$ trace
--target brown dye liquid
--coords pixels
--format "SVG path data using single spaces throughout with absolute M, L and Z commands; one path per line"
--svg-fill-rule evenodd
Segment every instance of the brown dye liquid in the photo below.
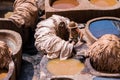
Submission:
M 7 12 L 4 16 L 4 18 L 8 18 L 14 13 L 12 12 Z
M 80 4 L 75 0 L 55 0 L 57 1 L 53 2 L 52 6 L 53 8 L 62 9 L 72 8 L 78 6 Z
M 84 64 L 80 62 L 81 61 L 74 59 L 62 60 L 56 59 L 52 59 L 54 60 L 50 60 L 47 65 L 47 70 L 51 73 L 55 75 L 73 75 L 78 73 L 83 70 L 84 66 Z
M 117 0 L 90 0 L 91 3 L 97 6 L 103 7 L 107 7 L 114 6 L 116 3 L 117 5 Z
M 8 72 L 7 70 L 0 70 L 0 80 L 6 77 Z

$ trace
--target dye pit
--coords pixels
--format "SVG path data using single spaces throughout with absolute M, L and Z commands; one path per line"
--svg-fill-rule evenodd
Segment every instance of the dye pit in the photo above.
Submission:
M 76 1 L 78 0 L 56 0 L 52 3 L 52 7 L 58 9 L 66 9 L 73 8 L 79 5 L 80 4 Z
M 79 61 L 80 60 L 74 59 L 63 60 L 57 59 L 52 59 L 54 60 L 50 60 L 47 64 L 47 68 L 49 72 L 57 76 L 58 75 L 73 75 L 79 73 L 79 71 L 82 71 L 84 67 L 84 64 Z
M 119 37 L 120 37 L 120 21 L 116 20 L 112 20 L 104 19 L 102 20 L 97 20 L 90 23 L 89 28 L 89 29 L 93 36 L 97 37 L 95 38 L 100 38 L 102 35 L 107 34 L 113 34 Z
M 0 70 L 0 80 L 3 80 L 7 75 L 8 71 L 6 70 Z
M 120 80 L 120 78 L 113 78 L 101 77 L 94 77 L 93 80 Z
M 90 0 L 90 2 L 94 5 L 101 7 L 111 7 L 117 4 L 117 0 Z
M 51 70 L 48 70 L 48 67 L 47 66 L 48 66 L 50 60 L 45 56 L 43 56 L 40 63 L 40 80 L 80 80 L 80 79 L 87 80 L 90 79 L 90 77 L 93 77 L 91 75 L 86 74 L 85 76 L 84 74 L 82 74 L 82 72 L 84 68 L 84 65 L 79 60 L 71 59 L 70 60 L 62 61 L 59 60 L 60 61 L 59 63 L 62 62 L 62 65 L 66 66 L 66 67 L 62 67 L 58 65 L 61 65 L 61 64 L 59 64 L 57 63 L 57 65 L 55 65 L 55 67 L 52 67 L 52 69 Z M 60 67 L 59 69 L 57 69 L 58 71 L 57 72 L 59 72 L 59 76 L 58 73 L 57 73 L 57 75 L 56 74 L 55 75 L 51 72 L 52 69 L 55 69 L 56 68 L 56 66 L 58 67 Z M 63 69 L 64 71 L 68 71 L 66 74 L 63 73 L 62 76 L 61 73 L 60 73 Z M 54 60 L 52 61 L 52 66 L 53 66 L 53 64 L 56 64 L 55 62 L 56 62 L 56 61 L 54 62 Z M 70 71 L 68 70 L 69 69 L 71 68 L 71 70 Z M 70 68 L 67 66 L 70 65 Z M 67 70 L 64 69 L 69 68 Z M 71 71 L 71 70 L 74 70 L 74 71 Z M 74 64 L 73 62 L 75 62 Z M 65 64 L 66 62 L 67 64 Z M 76 67 L 76 69 L 74 67 Z M 77 72 L 76 70 L 78 70 Z M 86 77 L 86 75 L 88 76 Z M 67 65 L 67 64 L 69 64 Z M 58 62 L 58 61 L 57 62 Z M 54 63 L 53 62 L 54 62 Z M 55 70 L 54 71 L 55 71 Z M 73 72 L 73 73 L 72 73 Z

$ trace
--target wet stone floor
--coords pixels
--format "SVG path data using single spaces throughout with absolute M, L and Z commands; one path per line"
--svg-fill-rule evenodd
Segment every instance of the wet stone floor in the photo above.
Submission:
M 30 46 L 27 50 L 27 52 L 22 54 L 22 59 L 21 70 L 19 78 L 18 76 L 16 80 L 40 80 L 40 62 L 43 56 L 43 53 L 41 52 L 37 52 L 33 54 L 30 54 L 36 51 L 34 51 L 34 47 L 33 44 L 31 48 Z M 120 80 L 120 78 L 108 78 L 98 77 L 94 77 L 93 80 Z
M 34 55 L 24 54 L 22 56 L 22 62 L 20 76 L 15 80 L 40 80 L 40 72 L 39 74 L 40 70 L 40 62 L 42 58 L 43 54 L 42 55 L 39 51 L 38 53 Z M 120 80 L 120 78 L 107 78 L 103 77 L 105 78 L 101 77 L 94 77 L 93 80 Z
M 40 73 L 39 75 L 40 68 L 39 64 L 42 57 L 42 54 L 38 53 L 34 55 L 24 54 L 22 56 L 22 61 L 21 70 L 19 78 L 15 79 L 18 80 L 41 80 L 39 79 Z

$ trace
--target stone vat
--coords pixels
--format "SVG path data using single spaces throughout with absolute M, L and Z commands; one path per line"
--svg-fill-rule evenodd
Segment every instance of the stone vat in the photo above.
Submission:
M 119 37 L 120 31 L 119 29 L 120 25 L 120 18 L 114 17 L 98 17 L 100 18 L 95 18 L 90 20 L 86 23 L 85 30 L 85 35 L 88 40 L 89 43 L 91 44 L 97 40 L 98 40 L 98 37 L 99 39 L 102 35 L 107 34 L 114 34 L 118 36 L 119 38 L 120 36 Z M 92 27 L 91 29 L 89 28 Z
M 51 73 L 47 70 L 46 66 L 49 60 L 47 57 L 48 56 L 43 56 L 43 57 L 40 63 L 40 78 L 38 79 L 43 80 L 93 80 L 93 77 L 95 77 L 85 72 L 84 69 L 81 71 L 80 71 L 77 73 L 73 75 L 55 75 Z
M 4 74 L 0 73 L 2 77 L 0 77 L 0 80 L 16 80 L 15 65 L 13 61 L 12 60 L 9 64 L 9 70 L 8 68 L 7 72 L 3 73 Z
M 89 58 L 87 58 L 85 62 L 86 68 L 87 68 L 89 73 L 95 76 L 103 77 L 114 78 L 119 78 L 120 80 L 120 73 L 106 73 L 98 71 L 93 68 Z
M 11 48 L 13 54 L 12 58 L 13 56 L 13 60 L 15 64 L 15 68 L 16 76 L 18 76 L 20 72 L 22 57 L 22 40 L 20 34 L 14 31 L 10 30 L 1 29 L 0 32 L 0 40 L 6 42 L 9 48 Z
M 60 8 L 56 8 L 53 6 L 51 5 L 54 4 L 55 1 L 61 1 L 59 0 L 45 0 L 45 8 L 46 18 L 50 17 L 51 15 L 55 14 L 70 18 L 70 20 L 72 20 L 79 23 L 85 23 L 89 20 L 97 17 L 110 16 L 116 17 L 120 17 L 119 15 L 120 13 L 120 2 L 119 0 L 115 0 L 117 1 L 116 4 L 113 5 L 108 7 L 103 7 L 97 6 L 90 2 L 90 0 L 73 0 L 77 2 L 73 2 L 78 4 L 75 6 L 75 5 L 68 8 L 65 7 L 63 10 L 63 8 L 59 9 Z M 66 1 L 64 0 L 62 1 L 65 1 L 66 4 Z

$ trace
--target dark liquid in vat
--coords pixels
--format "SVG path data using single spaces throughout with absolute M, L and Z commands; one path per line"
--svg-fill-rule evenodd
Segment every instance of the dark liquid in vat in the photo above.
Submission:
M 113 78 L 101 77 L 94 77 L 93 80 L 120 80 L 120 78 Z
M 65 9 L 72 8 L 79 5 L 80 4 L 76 1 L 78 0 L 55 0 L 52 5 L 53 8 L 60 9 Z
M 112 19 L 109 20 L 105 19 L 103 20 L 98 20 L 90 23 L 89 28 L 89 29 L 93 36 L 97 37 L 95 38 L 100 38 L 102 35 L 107 34 L 113 34 L 119 37 L 120 37 L 120 21 L 116 20 L 110 20 Z
M 72 80 L 74 79 L 66 78 L 53 78 L 50 80 Z

